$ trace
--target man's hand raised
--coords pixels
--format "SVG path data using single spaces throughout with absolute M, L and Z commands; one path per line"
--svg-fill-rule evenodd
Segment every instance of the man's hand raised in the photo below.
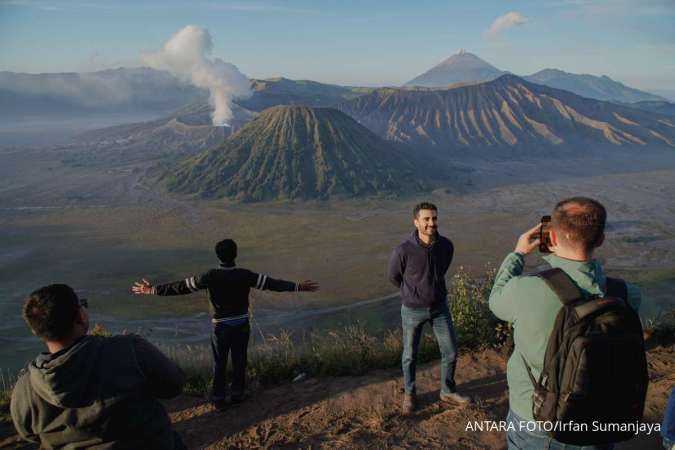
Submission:
M 300 283 L 299 282 L 298 289 L 299 291 L 308 292 L 314 292 L 319 290 L 319 284 L 313 281 L 309 280 L 306 280 Z
M 142 281 L 140 282 L 134 282 L 134 285 L 132 287 L 132 292 L 137 295 L 151 295 L 152 293 L 152 286 L 146 279 L 142 279 Z
M 519 238 L 514 251 L 523 255 L 526 255 L 530 253 L 539 246 L 540 240 L 540 234 L 541 222 L 534 227 L 522 234 Z

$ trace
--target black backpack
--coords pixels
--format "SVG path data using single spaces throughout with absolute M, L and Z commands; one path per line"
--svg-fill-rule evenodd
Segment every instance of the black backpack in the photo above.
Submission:
M 648 383 L 647 364 L 641 322 L 637 314 L 627 303 L 627 287 L 623 280 L 607 278 L 606 297 L 585 299 L 582 292 L 563 270 L 555 268 L 538 273 L 559 298 L 563 305 L 558 314 L 546 348 L 543 369 L 537 381 L 532 374 L 530 367 L 522 356 L 530 378 L 534 386 L 533 401 L 533 413 L 535 420 L 545 423 L 543 430 L 557 441 L 575 445 L 607 444 L 633 438 L 635 424 L 642 419 Z

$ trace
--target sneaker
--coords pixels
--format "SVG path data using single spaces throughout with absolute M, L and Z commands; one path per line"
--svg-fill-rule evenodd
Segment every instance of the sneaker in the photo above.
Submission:
M 416 397 L 412 394 L 404 394 L 401 411 L 401 415 L 408 416 L 412 414 L 416 408 Z
M 470 397 L 459 394 L 458 392 L 446 393 L 440 392 L 440 400 L 443 402 L 452 402 L 460 404 L 466 404 L 471 402 Z

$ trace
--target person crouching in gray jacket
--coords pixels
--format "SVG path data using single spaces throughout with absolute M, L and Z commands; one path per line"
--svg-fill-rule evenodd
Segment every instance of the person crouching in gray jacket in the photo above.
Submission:
M 470 399 L 457 393 L 454 378 L 457 353 L 456 338 L 447 301 L 447 292 L 445 277 L 453 258 L 454 248 L 451 241 L 438 233 L 437 207 L 431 203 L 424 202 L 415 206 L 413 213 L 415 229 L 407 239 L 394 249 L 389 262 L 388 277 L 392 284 L 399 288 L 402 302 L 401 310 L 403 338 L 402 364 L 405 392 L 402 405 L 402 415 L 410 415 L 416 408 L 416 391 L 415 374 L 417 354 L 424 323 L 430 323 L 441 351 L 441 386 L 440 399 L 444 402 L 467 403 Z
M 159 350 L 138 335 L 122 335 L 110 337 L 88 335 L 89 321 L 87 300 L 79 298 L 71 288 L 64 284 L 53 284 L 36 290 L 26 299 L 23 309 L 23 316 L 33 333 L 44 341 L 48 351 L 40 354 L 17 381 L 12 394 L 10 409 L 15 428 L 23 439 L 41 444 L 41 448 L 95 449 L 148 449 L 177 450 L 186 448 L 178 434 L 173 431 L 168 414 L 158 399 L 173 397 L 181 393 L 185 378 L 184 373 Z

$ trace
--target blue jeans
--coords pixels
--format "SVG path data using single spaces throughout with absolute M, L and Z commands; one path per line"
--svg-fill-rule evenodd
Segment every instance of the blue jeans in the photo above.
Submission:
M 441 352 L 441 393 L 451 393 L 456 391 L 454 377 L 457 352 L 455 333 L 450 312 L 446 302 L 442 302 L 430 308 L 413 308 L 402 305 L 401 310 L 403 338 L 402 366 L 405 390 L 406 394 L 416 394 L 416 361 L 421 336 L 424 324 L 430 322 Z
M 508 450 L 612 450 L 615 446 L 611 444 L 596 446 L 581 446 L 565 444 L 555 440 L 548 435 L 543 431 L 539 430 L 529 431 L 526 426 L 527 421 L 516 414 L 510 409 L 506 418 L 507 424 L 513 424 L 508 428 L 507 435 L 507 444 Z
M 232 388 L 232 397 L 240 397 L 244 394 L 245 386 L 245 377 L 247 361 L 247 350 L 250 331 L 250 324 L 248 322 L 238 325 L 227 325 L 223 323 L 218 323 L 213 325 L 213 331 L 211 340 L 211 344 L 214 361 L 213 372 L 213 401 L 220 401 L 225 400 L 227 391 L 226 372 L 228 355 L 231 351 L 233 371 Z

